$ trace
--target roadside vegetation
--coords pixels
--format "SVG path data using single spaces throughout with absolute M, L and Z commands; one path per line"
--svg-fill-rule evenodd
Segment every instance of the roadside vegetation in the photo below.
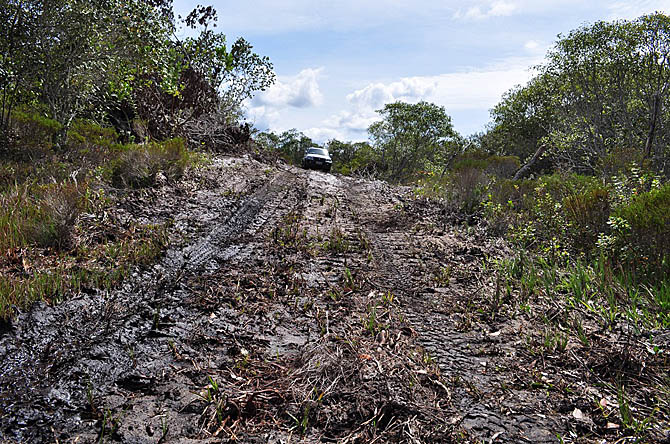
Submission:
M 584 360 L 565 358 L 560 365 L 576 366 L 592 364 L 603 367 L 593 373 L 618 401 L 618 416 L 611 416 L 608 425 L 643 440 L 657 419 L 670 415 L 670 381 L 667 371 L 668 343 L 665 334 L 670 326 L 670 115 L 667 108 L 670 83 L 670 18 L 658 12 L 632 21 L 598 22 L 561 35 L 532 80 L 509 91 L 491 112 L 491 122 L 484 132 L 465 138 L 454 132 L 444 108 L 423 102 L 415 104 L 392 103 L 379 110 L 380 121 L 369 127 L 369 142 L 350 143 L 332 140 L 325 144 L 334 160 L 333 172 L 411 185 L 417 201 L 426 200 L 442 205 L 445 222 L 504 238 L 513 251 L 509 258 L 485 258 L 485 268 L 495 275 L 495 295 L 487 300 L 473 300 L 479 314 L 489 319 L 523 316 L 540 322 L 536 327 L 545 332 L 527 340 L 535 358 L 563 352 L 576 343 Z M 292 130 L 281 135 L 261 134 L 260 144 L 294 162 L 303 147 L 317 145 L 301 133 Z M 647 392 L 648 400 L 631 410 L 631 398 Z M 653 377 L 640 378 L 645 365 L 652 369 Z M 609 332 L 610 339 L 604 340 L 601 332 Z
M 36 301 L 55 302 L 77 292 L 110 288 L 121 282 L 134 266 L 152 263 L 166 247 L 169 220 L 146 224 L 121 216 L 118 206 L 122 199 L 142 200 L 143 190 L 177 182 L 191 166 L 197 165 L 204 157 L 194 151 L 222 151 L 249 140 L 248 131 L 238 125 L 241 101 L 274 82 L 270 60 L 253 53 L 251 45 L 241 38 L 229 44 L 223 34 L 211 31 L 218 17 L 214 8 L 198 6 L 185 18 L 174 19 L 170 1 L 123 1 L 87 2 L 76 0 L 60 0 L 55 2 L 0 0 L 0 193 L 0 320 L 7 320 Z M 176 38 L 176 30 L 187 27 L 194 37 Z

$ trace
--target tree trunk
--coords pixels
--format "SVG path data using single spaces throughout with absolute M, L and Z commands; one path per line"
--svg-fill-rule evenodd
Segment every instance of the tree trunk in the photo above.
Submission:
M 539 159 L 546 150 L 546 145 L 542 144 L 536 151 L 529 161 L 518 170 L 514 176 L 512 180 L 518 180 L 522 179 L 527 176 L 530 172 L 531 168 L 536 164 Z
M 653 106 L 650 125 L 648 136 L 646 140 L 645 148 L 644 153 L 644 158 L 646 159 L 650 158 L 652 154 L 652 150 L 658 116 L 660 109 L 660 99 L 659 94 L 655 94 L 654 97 Z

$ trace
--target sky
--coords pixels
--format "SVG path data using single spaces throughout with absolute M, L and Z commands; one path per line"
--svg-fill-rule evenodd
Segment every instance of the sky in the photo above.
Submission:
M 231 44 L 237 37 L 243 37 L 252 44 L 256 53 L 270 58 L 277 76 L 276 84 L 245 103 L 247 120 L 259 129 L 279 132 L 295 128 L 320 143 L 334 138 L 344 141 L 367 141 L 367 127 L 380 117 L 375 111 L 397 100 L 414 103 L 424 100 L 444 107 L 457 131 L 464 136 L 486 130 L 491 110 L 511 87 L 525 84 L 533 75 L 533 66 L 539 65 L 559 35 L 599 20 L 632 19 L 655 11 L 670 12 L 670 0 L 607 1 L 595 0 L 476 0 L 466 1 L 444 0 L 256 0 L 199 0 L 216 8 L 219 18 L 217 30 L 224 33 Z M 175 13 L 185 15 L 199 2 L 174 0 Z

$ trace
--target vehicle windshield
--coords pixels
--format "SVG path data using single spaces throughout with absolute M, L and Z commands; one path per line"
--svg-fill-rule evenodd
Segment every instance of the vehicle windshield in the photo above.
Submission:
M 310 148 L 307 153 L 308 154 L 313 154 L 327 156 L 328 154 L 328 152 L 326 150 L 317 148 Z

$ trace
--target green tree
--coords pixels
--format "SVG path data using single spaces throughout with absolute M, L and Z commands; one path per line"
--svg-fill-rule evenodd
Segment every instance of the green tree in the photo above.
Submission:
M 116 123 L 123 119 L 127 123 L 138 115 L 148 122 L 151 135 L 160 138 L 185 135 L 194 130 L 187 125 L 203 116 L 208 118 L 194 129 L 213 128 L 234 120 L 220 117 L 239 116 L 240 104 L 256 91 L 268 87 L 274 80 L 271 62 L 253 52 L 250 44 L 241 38 L 227 48 L 224 34 L 212 32 L 209 26 L 217 19 L 213 7 L 197 7 L 183 22 L 200 32 L 181 41 L 175 35 L 176 26 L 171 9 L 171 0 L 0 0 L 0 130 L 7 139 L 12 110 L 20 103 L 38 102 L 47 106 L 50 116 L 62 124 L 60 141 L 75 117 L 86 117 L 100 120 L 115 114 L 122 114 L 111 119 Z
M 526 160 L 536 152 L 545 137 L 550 134 L 554 125 L 553 82 L 551 76 L 544 74 L 534 78 L 525 87 L 518 86 L 504 94 L 503 98 L 491 111 L 492 122 L 488 131 L 479 137 L 479 147 L 492 154 L 516 155 L 522 161 Z
M 261 145 L 264 149 L 278 152 L 290 163 L 296 165 L 300 165 L 306 150 L 312 147 L 319 147 L 321 146 L 312 141 L 312 139 L 295 129 L 290 129 L 280 134 L 276 134 L 272 132 L 264 132 L 260 133 L 255 136 L 255 141 Z
M 601 22 L 579 28 L 560 38 L 542 68 L 542 73 L 555 79 L 553 91 L 554 123 L 550 136 L 555 155 L 564 165 L 577 171 L 596 172 L 606 169 L 607 163 L 622 150 L 635 149 L 638 159 L 663 156 L 664 149 L 670 141 L 670 127 L 666 107 L 670 82 L 670 17 L 657 13 L 631 21 Z
M 371 125 L 368 130 L 374 147 L 379 153 L 381 167 L 389 180 L 397 182 L 403 181 L 422 168 L 428 168 L 431 164 L 445 165 L 459 138 L 452 126 L 451 120 L 443 107 L 423 101 L 416 104 L 397 102 L 385 105 L 382 109 L 378 110 L 382 120 Z
M 333 167 L 334 171 L 347 175 L 356 174 L 375 175 L 377 171 L 378 156 L 376 152 L 368 142 L 343 142 L 332 138 L 326 145 L 326 147 L 333 160 Z
M 39 61 L 36 53 L 37 47 L 32 43 L 35 39 L 34 35 L 38 30 L 38 19 L 42 11 L 41 1 L 0 0 L 0 149 L 7 146 L 9 126 L 12 112 L 19 103 L 29 101 L 40 70 Z

